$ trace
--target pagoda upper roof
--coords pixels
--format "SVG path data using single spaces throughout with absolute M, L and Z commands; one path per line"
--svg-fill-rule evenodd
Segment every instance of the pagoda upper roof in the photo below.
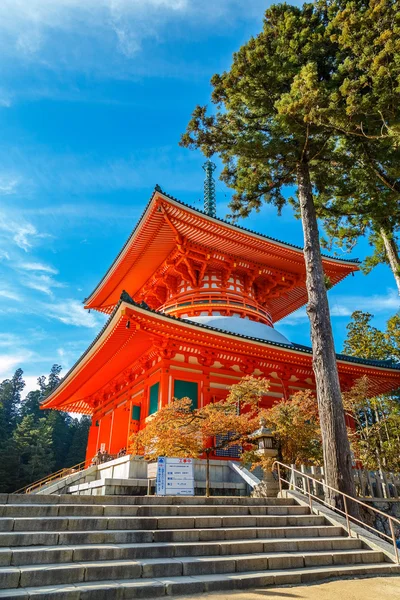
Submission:
M 277 364 L 285 364 L 292 370 L 303 370 L 312 374 L 312 349 L 303 345 L 279 343 L 227 332 L 223 330 L 164 314 L 134 302 L 124 291 L 120 299 L 105 325 L 89 347 L 42 404 L 43 409 L 54 409 L 85 414 L 92 414 L 99 399 L 95 397 L 104 393 L 104 389 L 113 382 L 113 389 L 122 389 L 129 382 L 130 370 L 135 361 L 139 361 L 167 338 L 169 347 L 173 344 L 191 344 L 198 348 L 211 347 L 218 353 L 233 353 L 239 357 L 245 355 L 261 361 L 268 361 L 272 373 Z M 338 367 L 340 376 L 349 377 L 354 380 L 366 375 L 369 379 L 371 396 L 388 392 L 400 387 L 400 365 L 391 361 L 382 361 L 337 354 Z M 129 319 L 130 328 L 125 327 Z
M 122 290 L 126 289 L 134 298 L 182 240 L 186 240 L 192 244 L 203 247 L 213 253 L 240 261 L 249 261 L 265 272 L 278 273 L 283 276 L 288 274 L 296 279 L 296 284 L 282 296 L 271 299 L 268 307 L 274 323 L 307 303 L 306 275 L 303 251 L 301 247 L 281 241 L 230 223 L 220 218 L 212 217 L 197 209 L 187 205 L 168 195 L 156 186 L 151 198 L 136 226 L 118 255 L 95 289 L 85 301 L 85 307 L 98 310 L 110 314 L 117 303 Z M 331 257 L 323 254 L 323 268 L 332 285 L 335 285 L 352 272 L 358 270 L 358 261 Z

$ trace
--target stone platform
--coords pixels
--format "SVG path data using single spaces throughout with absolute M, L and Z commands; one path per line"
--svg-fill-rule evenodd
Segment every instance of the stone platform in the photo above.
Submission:
M 127 455 L 99 465 L 90 467 L 82 471 L 71 474 L 42 488 L 36 493 L 41 494 L 106 495 L 146 495 L 148 490 L 147 463 L 143 458 Z M 232 467 L 229 460 L 210 460 L 211 495 L 248 495 L 251 488 L 242 475 Z M 195 495 L 204 495 L 206 486 L 206 460 L 196 459 L 194 463 Z M 151 488 L 154 493 L 154 480 L 151 480 Z M 254 482 L 260 481 L 253 477 Z

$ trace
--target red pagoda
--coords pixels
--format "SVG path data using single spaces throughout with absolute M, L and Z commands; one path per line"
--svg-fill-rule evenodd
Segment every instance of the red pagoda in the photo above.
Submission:
M 97 337 L 43 404 L 42 408 L 91 415 L 92 420 L 87 449 L 88 463 L 101 447 L 112 455 L 127 447 L 129 438 L 146 424 L 146 420 L 174 397 L 189 396 L 197 407 L 225 398 L 229 386 L 249 374 L 269 378 L 271 388 L 261 404 L 266 407 L 300 389 L 315 389 L 311 349 L 291 342 L 274 328 L 275 323 L 307 303 L 305 266 L 302 249 L 231 224 L 215 217 L 213 209 L 203 212 L 182 203 L 165 193 L 157 186 L 141 218 L 121 251 L 101 281 L 86 301 L 85 308 L 107 313 L 110 317 Z M 388 392 L 400 386 L 400 367 L 391 363 L 337 355 L 342 390 L 349 389 L 357 378 L 368 376 L 372 395 Z M 323 256 L 324 272 L 334 286 L 359 267 L 357 262 Z

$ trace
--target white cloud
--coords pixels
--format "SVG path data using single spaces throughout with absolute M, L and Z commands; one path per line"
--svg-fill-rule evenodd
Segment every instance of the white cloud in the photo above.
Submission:
M 54 275 L 58 274 L 58 270 L 51 266 L 43 263 L 37 262 L 33 262 L 31 263 L 22 263 L 18 264 L 18 268 L 29 271 L 37 271 L 49 273 Z
M 23 220 L 17 221 L 10 219 L 9 215 L 5 213 L 0 213 L 0 232 L 4 232 L 3 240 L 7 242 L 7 238 L 12 241 L 20 248 L 26 252 L 29 252 L 32 247 L 41 239 L 51 237 L 49 234 L 39 232 L 33 224 Z M 8 258 L 10 256 L 6 252 Z
M 4 289 L 0 289 L 0 297 L 12 300 L 17 301 L 21 300 L 21 297 L 15 293 L 9 290 Z
M 24 250 L 27 251 L 32 247 L 31 236 L 37 236 L 38 234 L 37 230 L 33 225 L 28 223 L 28 224 L 17 227 L 16 231 L 13 237 L 14 240 L 17 245 Z
M 13 371 L 18 368 L 23 364 L 32 360 L 34 353 L 31 351 L 26 349 L 22 349 L 15 352 L 8 352 L 4 354 L 0 354 L 0 378 L 6 378 L 12 376 Z
M 280 325 L 280 324 L 285 325 L 298 325 L 300 321 L 301 322 L 306 321 L 308 318 L 305 307 L 299 309 L 281 321 L 279 323 L 278 329 Z
M 50 303 L 43 305 L 46 316 L 59 321 L 65 324 L 79 327 L 92 328 L 98 327 L 100 322 L 97 314 L 91 313 L 84 309 L 82 303 L 73 299 L 68 299 L 58 303 Z
M 349 317 L 354 311 L 359 310 L 373 314 L 392 313 L 400 309 L 400 301 L 398 293 L 395 289 L 389 288 L 385 294 L 377 294 L 370 296 L 363 296 L 351 295 L 347 296 L 341 295 L 328 295 L 331 317 Z M 308 319 L 305 306 L 281 321 L 282 325 L 295 326 Z
M 107 73 L 111 77 L 126 77 L 138 67 L 136 61 L 131 61 L 132 56 L 136 57 L 146 40 L 150 39 L 161 45 L 173 30 L 174 42 L 178 42 L 179 36 L 186 37 L 190 35 L 189 28 L 203 30 L 202 38 L 207 35 L 210 26 L 226 30 L 233 22 L 239 23 L 256 17 L 260 22 L 267 3 L 263 0 L 253 0 L 244 7 L 243 0 L 139 0 L 0 0 L 0 48 L 4 57 L 17 57 L 20 61 L 35 62 L 50 69 L 59 68 L 66 70 L 76 69 L 81 71 L 94 70 Z M 152 55 L 152 66 L 156 63 Z M 141 73 L 146 76 L 146 69 Z
M 70 34 L 77 31 L 83 33 L 86 29 L 89 39 L 97 35 L 106 37 L 106 33 L 113 34 L 116 42 L 122 52 L 135 52 L 140 46 L 141 39 L 154 33 L 154 23 L 159 22 L 161 18 L 168 18 L 170 13 L 183 12 L 193 3 L 187 0 L 84 0 L 34 0 L 2 0 L 0 7 L 0 26 L 14 51 L 29 56 L 37 54 L 46 44 L 50 35 Z
M 336 295 L 329 296 L 331 312 L 331 315 L 335 317 L 346 317 L 351 315 L 354 311 L 359 310 L 375 314 L 387 312 L 394 312 L 400 309 L 400 297 L 395 289 L 389 288 L 385 294 L 375 294 L 370 296 L 364 295 L 365 296 L 352 295 L 348 296 Z
M 330 311 L 331 317 L 346 317 L 351 315 L 354 311 L 348 306 L 341 305 L 337 304 L 336 304 L 331 307 Z
M 115 204 L 94 203 L 92 199 L 86 199 L 85 195 L 109 191 L 151 188 L 157 180 L 167 189 L 172 186 L 176 193 L 182 190 L 198 193 L 201 180 L 197 155 L 178 148 L 178 156 L 175 148 L 168 145 L 155 145 L 143 150 L 135 150 L 123 158 L 100 158 L 86 154 L 54 153 L 34 146 L 20 149 L 16 158 L 7 148 L 0 148 L 0 163 L 7 164 L 11 170 L 17 164 L 24 182 L 24 195 L 26 188 L 33 199 L 24 209 L 18 222 L 21 227 L 29 229 L 25 236 L 29 237 L 29 232 L 43 221 L 40 217 L 59 216 L 73 219 L 90 216 L 91 220 L 100 220 L 112 218 L 136 218 L 138 210 L 136 205 L 125 206 L 122 213 L 115 210 Z M 80 198 L 79 202 L 74 203 L 53 202 L 46 205 L 39 205 L 34 200 L 41 196 L 53 196 L 56 191 L 60 196 L 76 195 Z M 8 220 L 17 221 L 10 209 L 3 208 L 3 214 Z M 222 215 L 226 210 L 222 203 L 219 207 Z M 32 224 L 26 221 L 32 218 Z
M 39 376 L 33 375 L 25 375 L 25 373 L 23 377 L 26 385 L 25 386 L 22 394 L 22 398 L 24 398 L 32 391 L 38 390 L 39 388 L 37 381 L 38 377 Z
M 10 333 L 0 333 L 0 347 L 6 347 L 15 346 L 20 344 L 20 339 L 17 335 Z
M 28 277 L 24 278 L 21 282 L 24 286 L 44 293 L 50 296 L 54 295 L 53 294 L 53 288 L 62 288 L 66 285 L 57 281 L 52 277 L 48 275 L 35 275 L 33 274 Z
M 7 91 L 0 89 L 0 107 L 6 108 L 10 108 L 12 104 L 11 97 L 9 93 Z
M 11 195 L 16 193 L 18 185 L 20 181 L 20 178 L 16 176 L 0 174 L 0 195 Z M 3 102 L 0 94 L 0 106 L 4 106 Z

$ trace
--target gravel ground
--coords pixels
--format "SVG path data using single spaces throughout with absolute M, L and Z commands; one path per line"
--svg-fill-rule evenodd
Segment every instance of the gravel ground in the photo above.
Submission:
M 338 580 L 317 584 L 297 586 L 273 587 L 253 590 L 248 592 L 242 591 L 174 597 L 170 600 L 216 600 L 296 600 L 389 600 L 400 599 L 400 576 L 396 577 L 380 577 L 346 580 Z

